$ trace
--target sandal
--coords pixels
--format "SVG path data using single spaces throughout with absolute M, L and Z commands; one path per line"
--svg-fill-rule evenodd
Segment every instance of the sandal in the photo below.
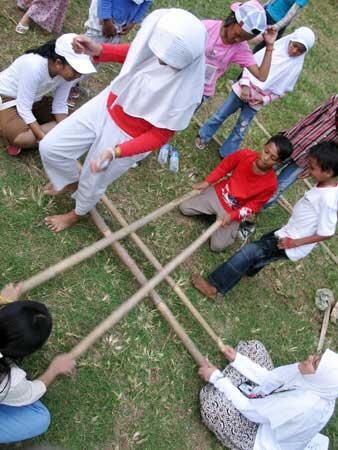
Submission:
M 22 24 L 19 22 L 16 26 L 15 31 L 19 34 L 24 34 L 29 30 L 29 26 L 26 26 Z
M 21 152 L 22 149 L 18 147 L 11 145 L 9 145 L 6 150 L 7 150 L 7 154 L 11 156 L 18 156 Z
M 206 143 L 198 136 L 195 140 L 195 144 L 196 148 L 200 150 L 204 150 L 206 146 Z

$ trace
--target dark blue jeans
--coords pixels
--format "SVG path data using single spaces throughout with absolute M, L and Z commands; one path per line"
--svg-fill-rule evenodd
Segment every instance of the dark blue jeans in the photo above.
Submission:
M 274 236 L 275 230 L 264 235 L 258 240 L 246 245 L 209 275 L 209 281 L 220 293 L 224 294 L 235 286 L 239 282 L 243 275 L 253 276 L 259 272 L 263 267 L 270 263 L 279 259 L 287 257 L 285 251 L 277 248 L 278 238 Z

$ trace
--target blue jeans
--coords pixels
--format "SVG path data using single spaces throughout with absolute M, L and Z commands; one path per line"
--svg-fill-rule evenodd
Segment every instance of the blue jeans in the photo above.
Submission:
M 50 424 L 50 414 L 48 410 L 40 401 L 37 401 L 32 404 L 25 406 L 11 406 L 0 404 L 0 444 L 11 443 L 18 442 L 38 436 L 46 432 Z
M 304 169 L 300 167 L 294 162 L 289 160 L 287 163 L 285 163 L 277 170 L 278 174 L 278 186 L 276 194 L 265 204 L 264 209 L 266 209 L 275 204 L 279 197 L 297 180 L 299 175 L 303 172 Z
M 287 257 L 285 251 L 278 249 L 277 245 L 278 239 L 274 234 L 275 230 L 264 235 L 257 241 L 246 245 L 209 275 L 209 281 L 220 293 L 224 294 L 235 286 L 241 279 L 243 275 L 253 276 L 259 272 L 264 267 L 268 264 L 279 259 Z
M 213 136 L 228 117 L 233 114 L 239 109 L 241 109 L 240 115 L 235 126 L 228 137 L 219 150 L 221 156 L 225 157 L 239 149 L 242 141 L 246 133 L 250 123 L 256 114 L 257 111 L 244 102 L 232 91 L 224 103 L 214 115 L 210 117 L 208 121 L 199 129 L 199 138 L 204 142 L 208 142 Z

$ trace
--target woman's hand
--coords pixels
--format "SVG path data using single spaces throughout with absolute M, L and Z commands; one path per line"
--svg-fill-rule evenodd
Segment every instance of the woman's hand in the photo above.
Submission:
M 208 382 L 212 374 L 216 369 L 217 371 L 217 367 L 214 366 L 207 361 L 205 365 L 200 367 L 198 371 L 199 376 L 206 382 Z
M 75 53 L 85 54 L 91 56 L 98 56 L 101 54 L 102 50 L 102 45 L 94 41 L 87 36 L 83 35 L 77 35 L 73 40 L 72 46 Z
M 192 187 L 193 189 L 198 190 L 202 192 L 206 190 L 210 185 L 211 184 L 205 181 L 199 183 L 195 183 Z
M 247 102 L 249 102 L 248 101 L 250 97 L 250 90 L 249 86 L 241 86 L 241 90 L 240 97 L 242 101 Z
M 232 219 L 231 219 L 230 215 L 226 214 L 228 215 L 225 215 L 222 219 L 222 227 L 226 227 L 227 226 L 231 223 Z
M 63 354 L 56 356 L 53 360 L 50 365 L 50 369 L 54 372 L 55 376 L 57 376 L 61 374 L 64 375 L 74 375 L 76 371 L 75 366 L 75 360 L 71 358 L 68 354 Z
M 260 94 L 256 94 L 260 96 L 256 98 L 250 100 L 250 105 L 252 106 L 263 105 L 264 103 L 263 98 Z
M 228 345 L 225 345 L 225 347 L 223 351 L 223 353 L 226 359 L 230 362 L 234 362 L 236 358 L 237 352 L 234 348 Z
M 276 40 L 278 32 L 275 26 L 268 26 L 263 35 L 267 48 L 269 46 L 271 46 L 271 48 Z
M 12 284 L 14 283 L 10 283 L 6 285 L 5 285 L 0 294 L 0 304 L 3 304 L 12 302 L 18 300 L 23 287 L 23 283 L 19 283 L 16 285 Z

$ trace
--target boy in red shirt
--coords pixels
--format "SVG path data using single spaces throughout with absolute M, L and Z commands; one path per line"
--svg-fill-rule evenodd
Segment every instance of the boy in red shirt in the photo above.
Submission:
M 253 214 L 258 213 L 273 195 L 277 188 L 277 178 L 273 167 L 289 158 L 292 152 L 292 145 L 288 138 L 281 135 L 277 135 L 270 138 L 265 145 L 261 154 L 249 149 L 243 149 L 228 156 L 206 177 L 205 181 L 196 184 L 192 187 L 202 192 L 198 195 L 184 202 L 180 206 L 181 212 L 185 215 L 197 215 L 201 214 L 214 215 L 222 219 L 222 226 L 211 237 L 210 246 L 211 250 L 219 252 L 234 242 L 241 221 L 247 219 Z

